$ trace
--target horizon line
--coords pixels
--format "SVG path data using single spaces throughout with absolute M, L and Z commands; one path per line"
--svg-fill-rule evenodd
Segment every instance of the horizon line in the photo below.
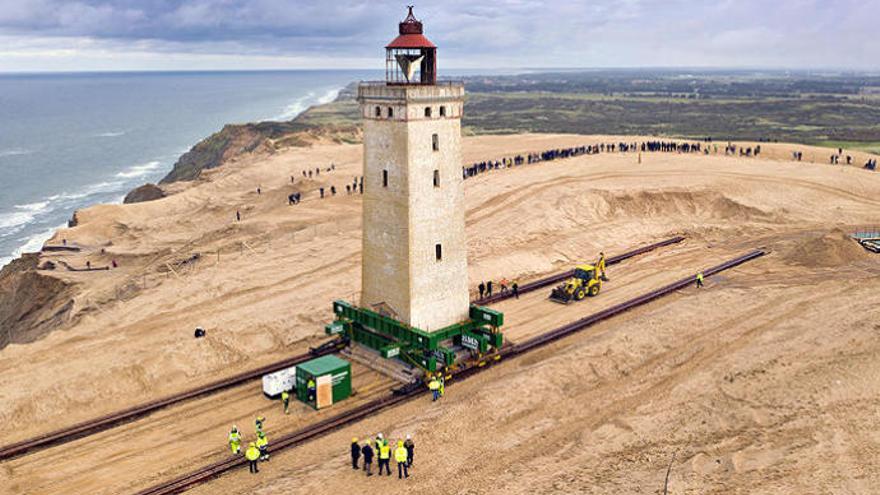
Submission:
M 449 67 L 446 71 L 484 71 L 488 72 L 503 71 L 524 71 L 541 73 L 562 72 L 611 71 L 693 71 L 718 72 L 729 71 L 782 72 L 840 72 L 862 74 L 880 75 L 880 68 L 873 69 L 838 67 L 802 67 L 738 66 L 585 66 L 581 67 L 485 67 L 481 68 Z M 74 75 L 97 74 L 116 74 L 203 73 L 260 73 L 283 72 L 345 72 L 366 71 L 383 72 L 382 68 L 310 68 L 304 68 L 226 69 L 222 68 L 210 69 L 112 69 L 70 71 L 66 70 L 0 70 L 0 76 L 33 75 Z M 478 72 L 473 75 L 484 75 Z

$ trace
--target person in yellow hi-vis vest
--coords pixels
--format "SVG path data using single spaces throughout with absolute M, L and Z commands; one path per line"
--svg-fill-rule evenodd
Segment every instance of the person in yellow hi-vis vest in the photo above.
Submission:
M 242 438 L 240 433 L 234 424 L 228 437 L 228 442 L 233 455 L 238 455 L 240 452 L 241 442 Z
M 432 392 L 433 397 L 432 401 L 437 401 L 440 396 L 440 381 L 436 377 L 432 377 L 428 385 L 429 390 Z
M 598 274 L 602 281 L 608 281 L 606 273 L 606 260 L 604 252 L 600 252 L 599 258 L 596 267 Z
M 284 390 L 281 394 L 281 400 L 283 407 L 284 414 L 289 414 L 289 409 L 290 395 L 288 391 Z
M 314 379 L 310 378 L 307 383 L 307 387 L 308 401 L 311 402 L 315 402 L 316 398 L 316 384 Z
M 255 443 L 251 442 L 248 447 L 245 453 L 245 456 L 249 463 L 249 468 L 251 473 L 258 473 L 258 461 L 260 456 L 260 452 Z
M 259 459 L 262 461 L 269 461 L 268 444 L 268 440 L 266 434 L 262 431 L 257 432 L 257 433 L 257 438 L 256 445 L 258 448 L 260 455 Z
M 391 476 L 390 467 L 391 448 L 386 438 L 381 444 L 379 450 L 379 475 L 382 475 L 383 465 L 388 476 Z
M 399 479 L 406 477 L 408 478 L 408 453 L 403 441 L 397 441 L 397 447 L 394 452 L 395 460 L 397 464 L 398 471 L 398 475 Z

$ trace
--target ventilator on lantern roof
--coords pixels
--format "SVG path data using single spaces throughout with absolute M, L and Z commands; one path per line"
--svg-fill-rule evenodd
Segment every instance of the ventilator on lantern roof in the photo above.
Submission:
M 423 23 L 416 19 L 412 11 L 413 7 L 409 6 L 408 16 L 399 25 L 399 35 L 386 46 L 386 82 L 390 85 L 432 85 L 436 83 L 436 46 L 423 35 Z

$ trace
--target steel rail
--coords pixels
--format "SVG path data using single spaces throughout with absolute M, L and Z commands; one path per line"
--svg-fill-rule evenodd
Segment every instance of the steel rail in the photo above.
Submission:
M 695 274 L 677 281 L 558 328 L 518 344 L 509 345 L 502 348 L 498 359 L 457 371 L 453 375 L 454 380 L 450 385 L 490 368 L 492 364 L 527 353 L 610 318 L 663 297 L 694 283 L 696 278 Z M 284 436 L 269 446 L 273 452 L 300 445 L 311 439 L 330 433 L 340 427 L 350 425 L 368 417 L 377 411 L 406 402 L 421 395 L 427 394 L 428 390 L 423 386 L 408 389 L 401 393 L 394 393 L 374 400 Z M 194 486 L 208 481 L 236 468 L 245 466 L 248 462 L 242 457 L 237 456 L 210 465 L 175 479 L 138 492 L 137 495 L 171 495 L 181 493 Z M 764 251 L 756 250 L 702 271 L 704 276 L 710 276 L 737 266 L 764 255 Z
M 616 264 L 628 259 L 657 249 L 663 247 L 681 242 L 686 238 L 679 236 L 652 244 L 614 256 L 610 257 L 606 259 L 606 265 L 611 265 Z M 573 276 L 574 269 L 564 272 L 546 277 L 523 285 L 518 287 L 518 293 L 523 294 L 537 290 L 562 281 Z M 475 304 L 484 305 L 495 303 L 513 297 L 512 291 L 508 290 L 504 293 L 497 293 L 487 297 L 474 301 Z
M 342 348 L 343 344 L 331 345 L 334 341 L 330 341 L 323 346 L 306 353 L 213 382 L 207 385 L 155 400 L 91 420 L 83 422 L 30 439 L 0 447 L 0 461 L 9 459 L 65 443 L 109 429 L 135 420 L 172 405 L 233 387 L 266 374 L 299 364 L 309 359 L 332 353 Z M 684 237 L 678 236 L 624 253 L 607 259 L 606 264 L 611 265 L 658 248 L 683 241 Z M 527 293 L 552 284 L 570 277 L 573 271 L 568 271 L 525 284 L 519 288 L 519 293 Z M 503 293 L 478 301 L 479 304 L 488 304 L 512 297 L 512 292 Z
M 28 453 L 44 449 L 103 431 L 142 417 L 174 404 L 230 388 L 260 377 L 265 374 L 270 373 L 299 364 L 313 358 L 336 352 L 345 346 L 343 340 L 335 340 L 296 356 L 210 383 L 204 386 L 192 389 L 100 417 L 0 448 L 0 460 L 7 460 Z

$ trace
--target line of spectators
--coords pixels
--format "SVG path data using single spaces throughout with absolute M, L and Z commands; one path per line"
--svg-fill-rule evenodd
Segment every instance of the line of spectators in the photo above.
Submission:
M 499 160 L 478 162 L 462 168 L 463 179 L 466 179 L 488 171 L 517 166 L 574 157 L 582 155 L 593 155 L 607 152 L 611 153 L 616 152 L 622 153 L 631 152 L 662 152 L 695 153 L 704 151 L 708 154 L 709 149 L 700 143 L 669 141 L 648 141 L 646 142 L 632 142 L 604 143 L 565 148 L 552 149 L 540 152 L 516 155 L 512 157 L 506 157 Z

